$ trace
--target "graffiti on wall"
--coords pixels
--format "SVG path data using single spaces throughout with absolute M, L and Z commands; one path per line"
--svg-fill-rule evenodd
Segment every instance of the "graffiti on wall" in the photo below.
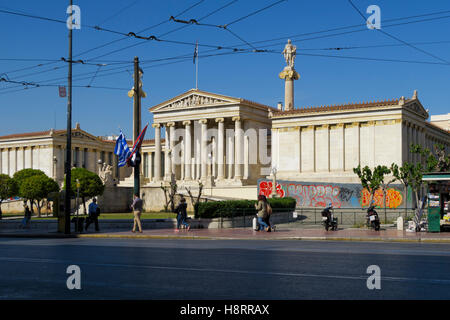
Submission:
M 381 208 L 387 207 L 388 208 L 398 208 L 402 204 L 403 198 L 402 192 L 396 189 L 392 188 L 388 188 L 386 192 L 386 202 L 384 198 L 383 192 L 380 188 L 375 192 L 374 197 L 375 206 Z M 369 206 L 370 198 L 370 194 L 368 190 L 364 188 L 361 195 L 361 207 L 365 207 Z
M 336 208 L 359 208 L 369 206 L 370 195 L 368 191 L 357 184 L 343 184 L 321 183 L 296 182 L 292 181 L 277 181 L 276 188 L 277 195 L 281 198 L 286 197 L 291 197 L 296 199 L 297 203 L 297 207 L 325 207 L 330 203 Z M 381 189 L 377 190 L 374 197 L 375 205 L 380 208 L 384 208 L 385 204 L 387 208 L 398 208 L 405 205 L 404 204 L 401 186 L 389 188 L 386 193 L 386 201 L 384 201 L 383 193 Z M 258 193 L 269 197 L 272 193 L 273 181 L 262 179 L 258 181 Z

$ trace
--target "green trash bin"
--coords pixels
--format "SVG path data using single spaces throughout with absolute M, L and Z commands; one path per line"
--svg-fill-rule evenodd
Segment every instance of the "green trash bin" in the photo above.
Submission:
M 440 208 L 432 207 L 430 208 L 429 206 L 428 211 L 428 232 L 440 232 Z

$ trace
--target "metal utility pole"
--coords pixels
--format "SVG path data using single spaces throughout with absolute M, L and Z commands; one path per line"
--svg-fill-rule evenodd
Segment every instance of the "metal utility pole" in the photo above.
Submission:
M 67 131 L 66 154 L 65 171 L 66 179 L 65 202 L 64 209 L 65 207 L 65 234 L 70 234 L 70 207 L 71 199 L 70 195 L 71 187 L 71 160 L 72 155 L 71 148 L 71 136 L 72 114 L 72 26 L 69 29 L 69 46 L 68 69 L 68 93 L 67 116 Z M 71 9 L 73 4 L 73 0 L 70 0 Z
M 141 98 L 140 85 L 140 76 L 139 61 L 138 57 L 134 57 L 134 97 L 133 120 L 133 139 L 135 144 L 140 133 L 141 127 L 141 107 L 140 102 Z M 140 148 L 136 150 L 136 165 L 134 168 L 134 194 L 140 194 Z

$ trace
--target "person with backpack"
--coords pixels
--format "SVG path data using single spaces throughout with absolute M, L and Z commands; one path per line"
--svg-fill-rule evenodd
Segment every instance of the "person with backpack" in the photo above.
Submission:
M 267 208 L 267 213 L 264 219 L 263 220 L 269 227 L 269 232 L 271 231 L 275 231 L 275 226 L 271 224 L 270 220 L 272 213 L 272 208 L 268 202 L 266 197 L 264 196 L 266 202 Z
M 88 218 L 86 222 L 85 230 L 87 231 L 90 224 L 93 222 L 95 223 L 95 230 L 96 232 L 100 231 L 99 229 L 99 225 L 98 218 L 100 214 L 100 208 L 98 207 L 96 198 L 95 197 L 90 205 L 89 204 L 88 211 Z
M 174 209 L 175 213 L 177 213 L 177 227 L 175 230 L 177 233 L 179 230 L 181 225 L 185 225 L 186 226 L 188 232 L 190 229 L 190 225 L 186 222 L 187 218 L 187 207 L 186 200 L 183 195 L 180 195 L 180 201 L 179 205 Z
M 257 231 L 264 230 L 268 232 L 272 231 L 270 227 L 264 220 L 268 218 L 267 210 L 268 206 L 267 200 L 265 196 L 263 195 L 259 195 L 258 198 L 258 202 L 259 203 L 255 204 L 255 207 L 258 212 L 257 213 L 258 227 Z

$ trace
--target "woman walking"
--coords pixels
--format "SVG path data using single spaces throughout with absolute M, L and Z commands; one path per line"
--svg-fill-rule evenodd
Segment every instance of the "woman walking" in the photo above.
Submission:
M 269 225 L 264 221 L 267 217 L 267 200 L 265 196 L 263 195 L 259 195 L 258 198 L 258 203 L 254 205 L 257 211 L 258 228 L 257 231 L 264 230 L 268 232 L 272 231 L 271 230 Z

